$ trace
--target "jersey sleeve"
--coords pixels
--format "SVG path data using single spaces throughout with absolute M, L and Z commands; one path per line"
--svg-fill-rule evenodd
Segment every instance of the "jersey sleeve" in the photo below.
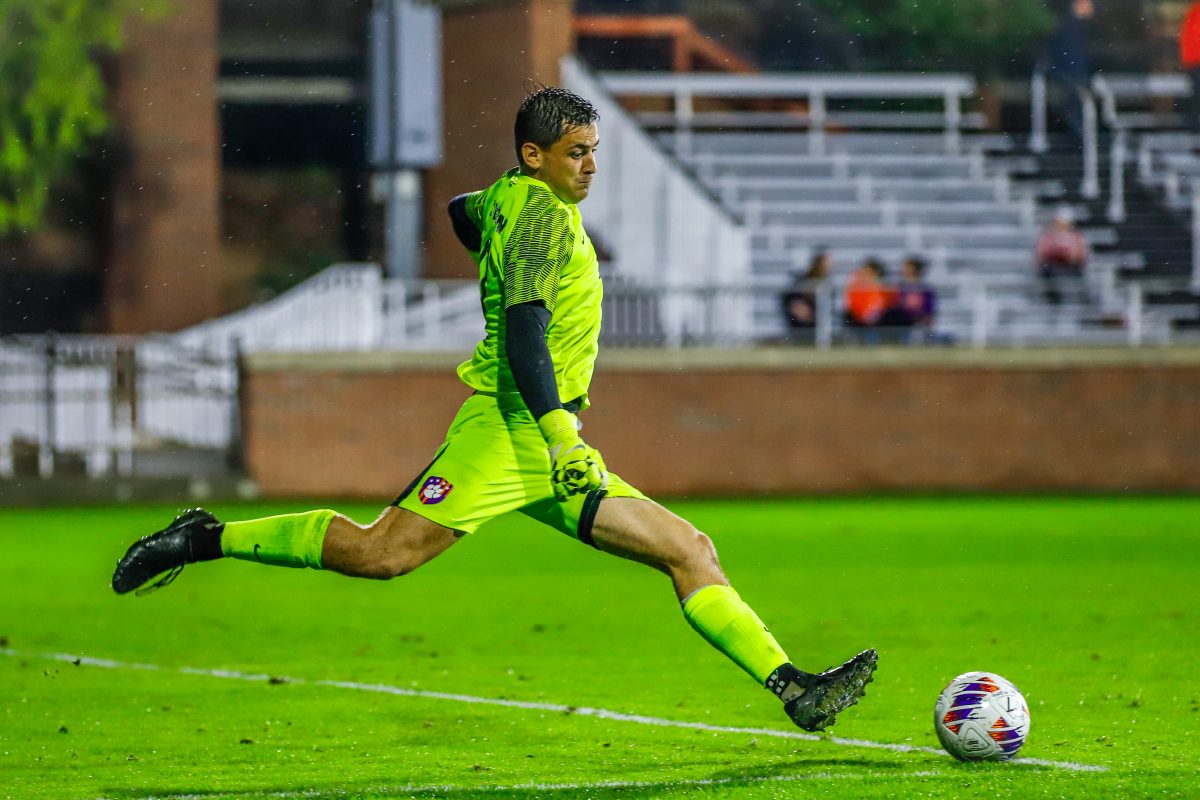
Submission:
M 466 194 L 465 198 L 465 208 L 468 218 L 478 229 L 483 230 L 484 226 L 484 215 L 485 195 L 485 191 L 477 191 Z
M 568 212 L 547 189 L 537 186 L 530 186 L 528 199 L 518 215 L 506 240 L 504 250 L 504 305 L 506 309 L 516 304 L 539 301 L 553 314 L 561 272 L 571 258 L 575 242 L 575 235 Z
M 447 209 L 455 235 L 463 246 L 475 257 L 481 249 L 481 225 L 471 216 L 468 206 L 472 197 L 468 194 L 455 196 L 448 205 Z

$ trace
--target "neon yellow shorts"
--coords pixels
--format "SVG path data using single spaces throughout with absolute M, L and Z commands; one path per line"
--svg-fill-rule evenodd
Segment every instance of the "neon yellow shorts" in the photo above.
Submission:
M 443 444 L 439 447 L 432 463 L 407 487 L 394 504 L 447 527 L 471 533 L 488 520 L 514 510 L 591 545 L 591 528 L 601 500 L 605 497 L 648 498 L 610 471 L 606 488 L 558 502 L 554 496 L 550 478 L 550 464 L 544 439 L 533 417 L 519 397 L 474 394 L 463 404 L 450 426 Z

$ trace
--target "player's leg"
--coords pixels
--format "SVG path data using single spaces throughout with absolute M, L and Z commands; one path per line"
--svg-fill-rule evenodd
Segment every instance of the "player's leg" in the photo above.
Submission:
M 118 564 L 111 584 L 118 593 L 166 585 L 188 563 L 229 557 L 284 567 L 326 569 L 352 576 L 385 579 L 406 574 L 446 550 L 457 538 L 455 531 L 406 510 L 390 506 L 372 523 L 364 527 L 331 510 L 323 509 L 251 520 L 223 523 L 204 509 L 191 510 L 177 517 L 168 527 L 133 544 Z
M 808 730 L 821 730 L 833 724 L 836 714 L 858 701 L 872 677 L 877 657 L 873 650 L 864 651 L 840 666 L 817 675 L 796 669 L 764 623 L 727 582 L 710 538 L 683 519 L 650 500 L 616 496 L 600 502 L 589 532 L 591 542 L 600 550 L 644 563 L 669 575 L 687 620 L 698 633 L 783 701 L 788 714 L 797 725 Z
M 789 659 L 762 622 L 729 584 L 722 570 L 712 540 L 682 518 L 650 500 L 617 497 L 604 499 L 600 504 L 591 531 L 592 540 L 597 549 L 652 566 L 670 577 L 686 618 L 701 635 L 761 683 Z
M 187 563 L 230 557 L 286 567 L 328 569 L 352 576 L 386 579 L 409 572 L 446 550 L 463 532 L 473 532 L 482 522 L 527 503 L 525 485 L 513 478 L 512 447 L 502 447 L 508 430 L 494 398 L 472 396 L 460 408 L 432 462 L 372 524 L 363 527 L 329 509 L 225 523 L 201 508 L 186 512 L 162 530 L 135 543 L 118 563 L 111 585 L 119 593 L 157 588 L 170 582 Z M 532 435 L 540 443 L 540 434 L 531 422 Z M 545 450 L 538 450 L 542 463 Z
M 340 515 L 332 520 L 323 543 L 322 559 L 323 567 L 353 577 L 389 579 L 407 574 L 441 554 L 462 537 L 464 532 L 454 530 L 403 508 L 389 506 L 373 523 L 364 527 Z
M 621 497 L 606 497 L 599 504 L 591 530 L 592 543 L 597 549 L 649 565 L 668 575 L 681 602 L 701 588 L 712 585 L 729 586 L 723 573 L 712 540 L 689 523 L 652 500 Z

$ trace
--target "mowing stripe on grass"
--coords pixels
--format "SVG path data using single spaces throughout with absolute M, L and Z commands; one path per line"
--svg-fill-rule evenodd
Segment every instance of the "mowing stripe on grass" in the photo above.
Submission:
M 199 676 L 254 682 L 278 682 L 301 685 L 320 686 L 391 695 L 543 711 L 662 727 L 684 728 L 719 733 L 745 734 L 806 741 L 825 741 L 848 747 L 886 750 L 903 753 L 922 753 L 940 756 L 949 755 L 940 749 L 924 746 L 878 742 L 773 729 L 724 726 L 623 713 L 600 708 L 580 707 L 560 704 L 513 700 L 411 689 L 391 685 L 329 680 L 309 680 L 233 670 L 186 667 L 172 669 L 150 664 L 120 661 L 61 653 L 27 653 L 5 648 L 0 651 L 5 656 L 35 658 L 112 669 L 161 670 Z M 1108 767 L 1070 762 L 1025 758 L 1016 758 L 1009 763 L 1088 772 L 1106 772 Z
M 666 789 L 809 781 L 860 780 L 873 776 L 864 772 L 821 772 L 817 773 L 777 776 L 753 776 L 699 779 L 683 779 L 675 781 L 605 781 L 585 783 L 528 783 L 509 785 L 473 786 L 447 785 L 412 785 L 349 790 L 343 789 L 316 789 L 287 791 L 237 792 L 239 796 L 269 798 L 276 800 L 300 800 L 306 798 L 344 797 L 353 795 L 402 796 L 468 792 L 472 795 L 533 791 L 569 791 L 615 789 Z M 211 800 L 212 794 L 179 793 L 141 796 L 134 800 Z M 929 771 L 917 771 L 904 777 L 937 777 L 940 773 Z M 94 800 L 113 800 L 105 796 Z

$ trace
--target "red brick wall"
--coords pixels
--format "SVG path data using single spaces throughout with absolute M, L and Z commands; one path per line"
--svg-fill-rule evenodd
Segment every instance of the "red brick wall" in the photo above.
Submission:
M 128 29 L 126 46 L 117 59 L 113 109 L 126 160 L 113 188 L 113 244 L 104 280 L 110 330 L 121 334 L 180 329 L 216 315 L 221 281 L 218 203 L 220 156 L 216 98 L 217 50 L 217 0 L 192 0 L 172 4 L 169 16 L 148 22 L 135 17 Z
M 559 62 L 573 47 L 571 3 L 566 0 L 514 0 L 446 10 L 443 17 L 444 164 L 426 173 L 425 186 L 426 235 L 424 257 L 424 275 L 431 278 L 477 277 L 476 269 L 453 234 L 445 209 L 451 196 L 487 187 L 503 172 L 517 164 L 512 136 L 515 113 L 533 80 L 552 86 L 559 82 Z
M 737 356 L 616 354 L 602 362 L 592 389 L 594 407 L 584 413 L 585 437 L 602 451 L 610 468 L 647 492 L 663 495 L 858 492 L 876 490 L 1200 490 L 1200 355 L 1155 357 L 1134 353 L 1066 359 L 1033 353 L 1009 364 L 1003 354 L 959 354 L 955 363 L 935 363 L 925 355 L 890 365 L 871 355 L 832 354 L 829 358 L 779 351 Z M 257 359 L 247 379 L 246 437 L 249 466 L 262 491 L 272 495 L 390 496 L 399 492 L 430 460 L 466 390 L 454 376 L 452 359 L 374 354 L 355 359 Z

